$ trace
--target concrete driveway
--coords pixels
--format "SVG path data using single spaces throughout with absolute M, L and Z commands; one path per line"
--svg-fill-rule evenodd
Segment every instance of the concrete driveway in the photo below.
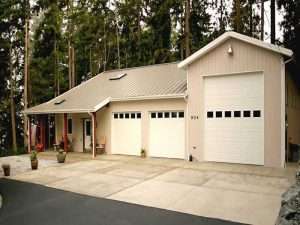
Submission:
M 22 172 L 11 177 L 13 179 L 41 184 L 50 187 L 88 195 L 144 205 L 197 215 L 228 220 L 255 225 L 273 225 L 278 214 L 280 203 L 281 195 L 293 181 L 296 168 L 274 169 L 255 166 L 238 165 L 215 163 L 193 163 L 180 160 L 160 159 L 143 159 L 135 157 L 104 155 L 92 160 L 69 154 L 68 159 L 72 162 L 61 165 L 51 163 L 37 171 Z M 45 160 L 53 160 L 55 156 L 48 153 Z

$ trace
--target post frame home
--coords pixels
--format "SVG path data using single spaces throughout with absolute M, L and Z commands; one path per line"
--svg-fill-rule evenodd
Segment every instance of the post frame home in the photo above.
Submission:
M 233 32 L 227 32 L 180 63 L 171 63 L 108 71 L 101 73 L 59 96 L 47 102 L 28 109 L 24 112 L 28 117 L 35 117 L 43 121 L 51 115 L 53 126 L 53 143 L 63 142 L 66 151 L 71 147 L 74 152 L 92 151 L 93 158 L 102 149 L 108 154 L 140 155 L 143 148 L 149 157 L 162 157 L 184 159 L 192 158 L 197 161 L 210 161 L 261 165 L 273 167 L 284 167 L 286 159 L 288 139 L 300 144 L 299 120 L 296 114 L 300 112 L 300 108 L 290 104 L 291 100 L 300 104 L 299 89 L 293 75 L 286 72 L 286 65 L 292 61 L 292 51 Z M 40 125 L 40 133 L 44 148 L 51 145 L 46 139 L 45 129 L 44 125 Z M 34 145 L 30 137 L 32 132 L 29 132 L 30 147 Z

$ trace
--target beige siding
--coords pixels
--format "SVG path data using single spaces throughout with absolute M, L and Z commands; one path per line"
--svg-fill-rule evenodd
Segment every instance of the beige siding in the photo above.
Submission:
M 229 74 L 261 71 L 264 75 L 264 96 L 265 108 L 264 112 L 265 124 L 265 133 L 264 131 L 265 141 L 264 145 L 265 153 L 265 165 L 279 167 L 281 164 L 281 92 L 281 56 L 277 54 L 234 39 L 230 39 L 195 62 L 188 67 L 188 93 L 189 97 L 188 106 L 189 116 L 187 116 L 188 120 L 188 131 L 189 135 L 188 144 L 188 151 L 192 153 L 199 161 L 203 160 L 203 126 L 204 122 L 203 107 L 203 76 L 225 75 Z M 227 51 L 230 44 L 233 49 L 233 56 L 228 55 Z M 198 116 L 199 120 L 190 120 L 191 116 Z
M 186 105 L 185 101 L 182 99 L 169 99 L 165 100 L 155 100 L 137 101 L 115 102 L 110 103 L 109 106 L 105 107 L 97 112 L 97 120 L 96 141 L 99 141 L 101 136 L 106 138 L 106 151 L 109 155 L 111 152 L 111 120 L 113 112 L 136 112 L 138 111 L 142 113 L 142 147 L 148 150 L 148 137 L 149 115 L 149 111 L 172 110 L 181 110 L 185 111 Z M 72 140 L 73 150 L 76 151 L 83 152 L 83 119 L 92 117 L 88 114 L 72 114 L 73 124 L 73 133 L 71 137 L 68 137 Z M 63 115 L 59 114 L 56 117 L 56 137 L 61 140 L 63 132 Z
M 298 88 L 296 87 L 294 82 L 290 76 L 287 76 L 286 82 L 287 84 L 287 98 L 286 105 L 287 109 L 288 127 L 288 132 L 287 136 L 290 143 L 300 144 L 300 92 Z

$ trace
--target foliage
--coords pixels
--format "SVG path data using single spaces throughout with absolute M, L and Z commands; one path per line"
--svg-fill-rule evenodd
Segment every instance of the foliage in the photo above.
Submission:
M 33 161 L 37 160 L 37 152 L 35 151 L 31 151 L 30 156 L 30 160 Z

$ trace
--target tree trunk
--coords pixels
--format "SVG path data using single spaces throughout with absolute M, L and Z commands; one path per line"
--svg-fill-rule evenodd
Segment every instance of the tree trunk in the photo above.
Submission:
M 275 28 L 276 23 L 275 19 L 276 21 L 275 15 L 276 11 L 275 6 L 275 0 L 271 0 L 270 8 L 271 14 L 271 43 L 274 44 L 275 42 L 276 37 L 276 33 Z
M 28 107 L 28 83 L 29 79 L 28 66 L 28 57 L 29 45 L 28 41 L 29 33 L 28 29 L 29 27 L 28 18 L 26 18 L 25 21 L 25 39 L 24 60 L 24 109 L 25 111 Z M 27 124 L 27 117 L 28 116 L 24 115 L 24 145 L 25 147 L 28 143 L 27 142 L 27 131 L 28 133 Z
M 264 38 L 264 1 L 266 0 L 261 0 L 261 19 L 260 17 L 261 21 L 261 37 L 260 37 L 263 42 Z
M 11 129 L 12 135 L 12 149 L 16 155 L 17 152 L 17 148 L 16 131 L 16 119 L 15 104 L 14 99 L 15 85 L 15 81 L 13 75 L 13 71 L 12 52 L 12 47 L 10 43 L 9 55 L 10 59 L 9 61 L 10 69 L 10 107 L 11 121 L 11 125 L 12 131 Z
M 189 25 L 190 21 L 190 0 L 185 0 L 185 57 L 186 57 L 190 56 L 191 52 L 190 47 L 190 23 Z
M 241 31 L 241 11 L 240 11 L 241 9 L 240 0 L 236 0 L 236 32 L 240 33 Z
M 225 25 L 223 20 L 224 14 L 224 10 L 223 12 L 224 8 L 224 3 L 223 1 L 225 0 L 220 0 L 220 22 L 219 20 L 220 25 L 220 29 L 222 33 L 225 32 Z

